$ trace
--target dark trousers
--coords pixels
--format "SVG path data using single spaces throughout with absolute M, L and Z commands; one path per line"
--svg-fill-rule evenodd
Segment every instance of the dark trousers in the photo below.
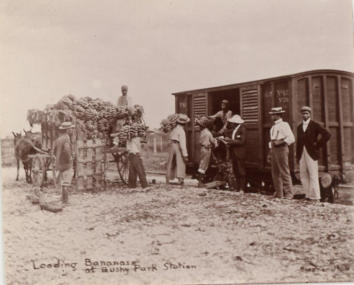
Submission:
M 289 153 L 289 149 L 287 145 L 284 146 L 274 147 L 273 146 L 271 151 L 272 155 L 271 163 L 272 169 L 272 175 L 273 183 L 275 191 L 275 195 L 280 198 L 284 196 L 292 196 L 292 184 L 289 167 L 288 159 Z
M 146 178 L 145 170 L 139 153 L 135 154 L 134 153 L 130 153 L 128 157 L 129 161 L 129 172 L 128 185 L 131 189 L 136 187 L 137 179 L 138 176 L 142 187 L 144 188 L 148 186 L 148 184 Z
M 246 185 L 246 176 L 245 163 L 244 159 L 237 158 L 233 154 L 231 158 L 232 159 L 232 163 L 234 175 L 236 179 L 236 190 L 238 191 L 242 190 L 245 191 Z

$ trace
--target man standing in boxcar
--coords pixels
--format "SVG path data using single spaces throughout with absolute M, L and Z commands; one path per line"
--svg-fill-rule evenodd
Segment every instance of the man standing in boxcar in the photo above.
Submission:
M 273 183 L 275 190 L 274 197 L 281 198 L 292 199 L 293 195 L 292 190 L 292 183 L 289 166 L 288 160 L 289 150 L 289 146 L 295 142 L 295 139 L 292 131 L 288 123 L 283 121 L 282 116 L 285 111 L 280 107 L 273 107 L 270 113 L 274 123 L 270 131 L 270 141 L 269 145 L 271 153 L 271 157 L 272 175 Z
M 312 111 L 310 107 L 304 105 L 301 110 L 303 120 L 297 129 L 297 139 L 296 156 L 300 169 L 300 178 L 307 200 L 320 201 L 320 192 L 318 172 L 318 161 L 320 153 L 320 149 L 325 146 L 325 145 L 330 138 L 331 134 L 317 122 L 311 120 L 311 115 Z
M 229 120 L 232 116 L 232 112 L 229 108 L 229 101 L 224 99 L 221 103 L 221 110 L 216 113 L 216 114 L 209 116 L 211 118 L 219 118 L 222 120 L 223 126 L 219 131 L 219 134 L 223 134 L 227 127 L 228 118 Z
M 54 143 L 54 153 L 56 160 L 56 168 L 59 172 L 59 179 L 61 187 L 62 197 L 62 201 L 67 204 L 68 201 L 68 191 L 71 186 L 71 183 L 73 175 L 73 166 L 72 147 L 70 137 L 70 131 L 74 126 L 69 122 L 63 122 L 59 127 L 59 136 Z

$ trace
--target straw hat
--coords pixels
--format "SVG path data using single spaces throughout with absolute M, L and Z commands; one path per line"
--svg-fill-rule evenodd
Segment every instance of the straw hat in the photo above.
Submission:
M 273 107 L 269 113 L 269 114 L 273 115 L 274 114 L 280 114 L 285 113 L 285 109 L 284 111 L 282 107 Z
M 325 173 L 321 176 L 320 180 L 320 184 L 321 182 L 322 187 L 327 188 L 332 184 L 332 178 L 330 174 L 329 173 Z
M 207 118 L 209 117 L 203 116 L 199 119 L 196 119 L 196 123 L 201 126 L 204 127 L 206 127 L 210 124 L 211 120 L 209 119 Z
M 177 119 L 177 123 L 184 124 L 188 123 L 190 120 L 188 116 L 184 114 L 179 114 L 178 118 Z
M 67 122 L 63 122 L 59 127 L 59 129 L 63 130 L 67 129 L 74 128 L 74 126 L 71 122 L 65 121 Z
M 244 123 L 244 120 L 240 117 L 242 116 L 235 114 L 237 115 L 235 115 L 229 119 L 228 118 L 228 122 L 233 123 L 240 124 Z

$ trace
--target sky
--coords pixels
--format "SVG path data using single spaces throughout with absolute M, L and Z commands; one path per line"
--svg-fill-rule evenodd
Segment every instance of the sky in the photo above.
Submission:
M 4 137 L 12 132 L 30 128 L 25 118 L 27 110 L 32 108 L 43 109 L 45 105 L 54 103 L 67 93 L 80 97 L 98 97 L 116 104 L 121 85 L 127 84 L 134 102 L 144 106 L 146 119 L 150 128 L 158 127 L 161 119 L 174 112 L 174 101 L 173 92 L 241 82 L 323 68 L 354 71 L 353 40 L 353 12 L 351 0 L 151 0 L 95 0 L 1 0 L 0 5 L 0 92 L 1 96 L 0 115 L 0 136 Z

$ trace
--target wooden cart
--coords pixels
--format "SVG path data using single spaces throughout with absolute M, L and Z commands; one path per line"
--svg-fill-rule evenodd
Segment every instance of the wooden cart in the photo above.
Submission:
M 71 137 L 74 155 L 74 171 L 73 184 L 77 191 L 103 191 L 106 187 L 106 170 L 108 166 L 107 154 L 111 153 L 117 166 L 119 176 L 123 183 L 127 184 L 128 166 L 128 161 L 126 152 L 123 148 L 118 150 L 107 145 L 107 139 L 94 139 L 86 140 L 79 131 L 77 125 L 74 120 L 75 128 Z M 58 135 L 58 127 L 49 124 L 46 117 L 41 124 L 42 144 L 43 152 L 31 156 L 32 160 L 32 179 L 35 186 L 43 187 L 47 180 L 47 172 L 51 170 L 54 185 L 56 185 L 58 171 L 55 168 L 55 157 L 53 153 L 54 143 Z

